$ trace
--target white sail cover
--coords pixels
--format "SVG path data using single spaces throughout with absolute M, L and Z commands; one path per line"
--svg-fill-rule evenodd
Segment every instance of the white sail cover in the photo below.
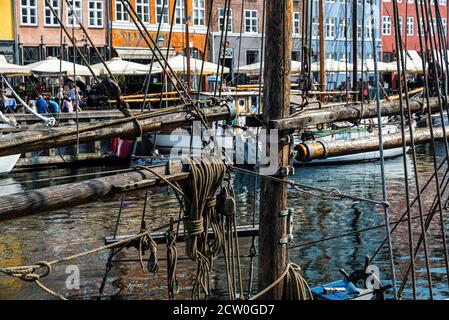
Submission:
M 237 71 L 237 68 L 233 71 L 238 72 L 244 74 L 259 74 L 261 65 L 260 62 L 259 63 L 255 63 L 244 66 L 241 66 Z M 301 63 L 297 61 L 293 60 L 292 59 L 291 72 L 292 74 L 296 74 L 301 72 Z

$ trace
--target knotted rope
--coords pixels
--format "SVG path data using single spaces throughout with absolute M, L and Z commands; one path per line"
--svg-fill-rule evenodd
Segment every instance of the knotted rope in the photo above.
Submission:
M 167 231 L 166 235 L 167 243 L 167 268 L 168 290 L 168 295 L 170 300 L 174 299 L 175 295 L 179 294 L 179 287 L 178 282 L 176 277 L 177 259 L 178 254 L 176 246 L 176 241 L 177 235 L 175 231 L 171 227 L 171 229 Z
M 249 299 L 250 300 L 256 300 L 260 298 L 269 292 L 282 282 L 284 282 L 282 300 L 313 300 L 313 296 L 310 288 L 305 279 L 300 275 L 301 267 L 298 265 L 290 262 L 287 266 L 283 274 L 271 284 L 260 292 Z

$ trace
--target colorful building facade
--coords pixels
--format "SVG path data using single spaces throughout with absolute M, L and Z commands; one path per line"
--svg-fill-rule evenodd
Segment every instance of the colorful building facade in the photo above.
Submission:
M 15 23 L 14 0 L 2 0 L 0 3 L 0 11 L 2 15 L 0 19 L 0 54 L 4 55 L 9 62 L 14 62 L 14 55 L 15 33 Z
M 419 0 L 398 0 L 399 28 L 401 31 L 403 45 L 405 50 L 414 50 L 418 52 L 421 52 L 419 40 L 418 22 L 422 27 L 423 23 Z M 382 22 L 381 28 L 382 36 L 382 46 L 383 60 L 388 61 L 395 60 L 395 53 L 396 49 L 395 40 L 395 34 L 393 12 L 393 2 L 390 0 L 382 0 L 381 10 Z M 430 9 L 432 17 L 428 17 L 433 20 L 435 31 L 437 27 L 436 20 L 436 7 L 437 5 L 441 16 L 442 26 L 446 34 L 446 44 L 447 42 L 447 26 L 448 10 L 447 0 L 431 0 L 430 3 L 431 4 Z M 415 1 L 418 1 L 419 17 L 416 13 Z
M 16 24 L 17 40 L 19 47 L 20 62 L 26 64 L 41 60 L 51 56 L 59 57 L 62 47 L 64 59 L 73 60 L 74 48 L 71 42 L 62 30 L 50 7 L 46 5 L 45 0 L 20 0 L 16 2 Z M 108 4 L 109 0 L 69 0 L 70 3 L 73 7 L 77 15 L 82 21 L 83 26 L 86 28 L 95 45 L 100 51 L 102 55 L 106 55 L 107 35 L 107 26 L 109 19 Z M 70 34 L 74 33 L 76 40 L 76 46 L 80 48 L 89 58 L 91 63 L 96 63 L 98 60 L 89 43 L 78 23 L 76 18 L 70 14 L 70 10 L 65 0 L 51 0 L 50 2 Z M 83 63 L 78 55 L 75 62 Z
M 206 53 L 204 49 L 205 45 L 207 28 L 207 0 L 130 0 L 131 5 L 153 38 L 158 43 L 159 47 L 170 50 L 172 54 L 184 52 L 187 48 L 185 32 L 185 26 L 186 16 L 188 17 L 189 31 L 189 46 L 192 52 L 202 58 Z M 111 21 L 110 28 L 110 41 L 116 55 L 120 56 L 124 59 L 138 61 L 147 62 L 153 58 L 151 53 L 145 40 L 133 21 L 121 0 L 110 0 Z M 170 41 L 170 29 L 173 20 L 173 29 Z M 157 31 L 161 22 L 160 29 L 158 38 L 156 39 Z M 186 9 L 185 5 L 187 5 L 187 16 Z

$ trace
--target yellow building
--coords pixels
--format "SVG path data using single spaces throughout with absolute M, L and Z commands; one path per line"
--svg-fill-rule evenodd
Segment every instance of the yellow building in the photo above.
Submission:
M 0 11 L 1 15 L 0 20 L 0 54 L 5 56 L 9 62 L 14 62 L 14 43 L 15 39 L 14 12 L 14 8 L 13 6 L 14 0 L 0 0 Z
M 0 40 L 14 41 L 14 17 L 13 4 L 13 0 L 1 0 L 0 3 L 0 10 L 1 14 L 0 25 Z

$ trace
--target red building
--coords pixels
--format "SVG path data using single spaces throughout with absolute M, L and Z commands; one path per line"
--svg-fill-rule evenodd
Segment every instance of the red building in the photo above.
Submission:
M 423 24 L 420 6 L 420 0 L 397 0 L 398 4 L 399 22 L 404 50 L 415 50 L 420 53 L 419 35 L 418 32 L 418 23 Z M 380 23 L 381 21 L 382 48 L 383 60 L 390 61 L 395 60 L 394 55 L 396 50 L 395 39 L 395 31 L 393 21 L 393 4 L 392 0 L 382 0 L 380 12 L 381 12 Z M 448 9 L 447 0 L 430 0 L 431 4 L 431 11 L 435 29 L 437 30 L 435 6 L 435 2 L 438 1 L 438 6 L 442 20 L 441 20 L 446 36 L 446 44 L 447 42 L 447 27 Z M 419 12 L 419 16 L 416 15 L 415 1 L 418 1 Z

